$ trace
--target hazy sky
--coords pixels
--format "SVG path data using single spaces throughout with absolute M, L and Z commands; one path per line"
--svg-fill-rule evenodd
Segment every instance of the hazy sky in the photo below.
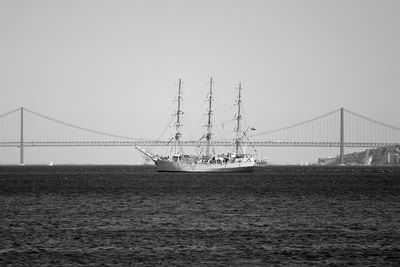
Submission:
M 246 118 L 260 132 L 283 127 L 343 107 L 392 125 L 400 126 L 399 116 L 400 110 L 400 1 L 395 0 L 275 1 L 262 0 L 172 1 L 53 1 L 10 1 L 0 0 L 0 114 L 22 106 L 54 118 L 92 129 L 133 137 L 157 137 L 168 122 L 179 77 L 183 79 L 186 107 L 200 105 L 199 121 L 205 112 L 204 99 L 207 93 L 207 84 L 212 75 L 215 80 L 215 95 L 222 101 L 232 103 L 238 81 L 243 83 Z M 27 148 L 26 163 L 61 162 L 90 163 L 135 163 L 142 160 L 138 153 L 130 148 L 63 148 Z M 302 150 L 265 149 L 266 156 L 275 161 L 284 162 L 286 154 L 298 155 L 293 161 L 314 160 L 321 153 Z M 1 162 L 18 162 L 18 149 L 0 149 Z M 188 111 L 187 116 L 195 114 Z

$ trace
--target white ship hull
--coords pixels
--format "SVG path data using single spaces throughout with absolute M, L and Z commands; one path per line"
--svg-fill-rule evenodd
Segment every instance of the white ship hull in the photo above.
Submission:
M 231 162 L 218 164 L 218 163 L 213 164 L 207 163 L 192 163 L 172 162 L 168 160 L 158 159 L 155 162 L 157 169 L 157 171 L 162 172 L 249 172 L 253 171 L 256 167 L 254 161 L 244 162 Z

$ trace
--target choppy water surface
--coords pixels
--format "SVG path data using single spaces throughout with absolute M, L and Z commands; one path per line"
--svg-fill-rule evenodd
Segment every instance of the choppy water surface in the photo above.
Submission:
M 266 265 L 374 265 L 383 266 L 400 264 L 400 168 L 368 167 L 325 168 L 317 167 L 274 167 L 260 168 L 256 173 L 244 174 L 204 174 L 158 173 L 147 167 L 117 166 L 62 166 L 42 167 L 38 166 L 8 167 L 2 166 L 0 170 L 0 265 L 52 266 L 63 265 L 166 265 L 227 265 L 231 266 Z

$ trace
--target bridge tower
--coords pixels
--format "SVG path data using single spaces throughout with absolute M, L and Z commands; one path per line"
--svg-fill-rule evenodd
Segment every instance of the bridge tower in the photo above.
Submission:
M 339 162 L 341 165 L 344 164 L 344 109 L 342 106 L 340 109 L 340 162 Z
M 24 163 L 24 127 L 23 129 L 24 124 L 23 120 L 24 116 L 24 109 L 22 106 L 20 109 L 20 164 L 23 165 Z

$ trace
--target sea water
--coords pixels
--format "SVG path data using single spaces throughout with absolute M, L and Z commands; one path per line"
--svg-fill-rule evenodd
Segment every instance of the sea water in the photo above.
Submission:
M 0 265 L 49 266 L 96 266 L 100 265 L 113 266 L 143 265 L 148 266 L 176 266 L 217 265 L 221 266 L 304 265 L 396 265 L 400 263 L 400 167 L 298 167 L 270 166 L 258 169 L 253 173 L 210 174 L 200 173 L 157 173 L 153 167 L 111 166 L 1 166 L 0 171 Z

